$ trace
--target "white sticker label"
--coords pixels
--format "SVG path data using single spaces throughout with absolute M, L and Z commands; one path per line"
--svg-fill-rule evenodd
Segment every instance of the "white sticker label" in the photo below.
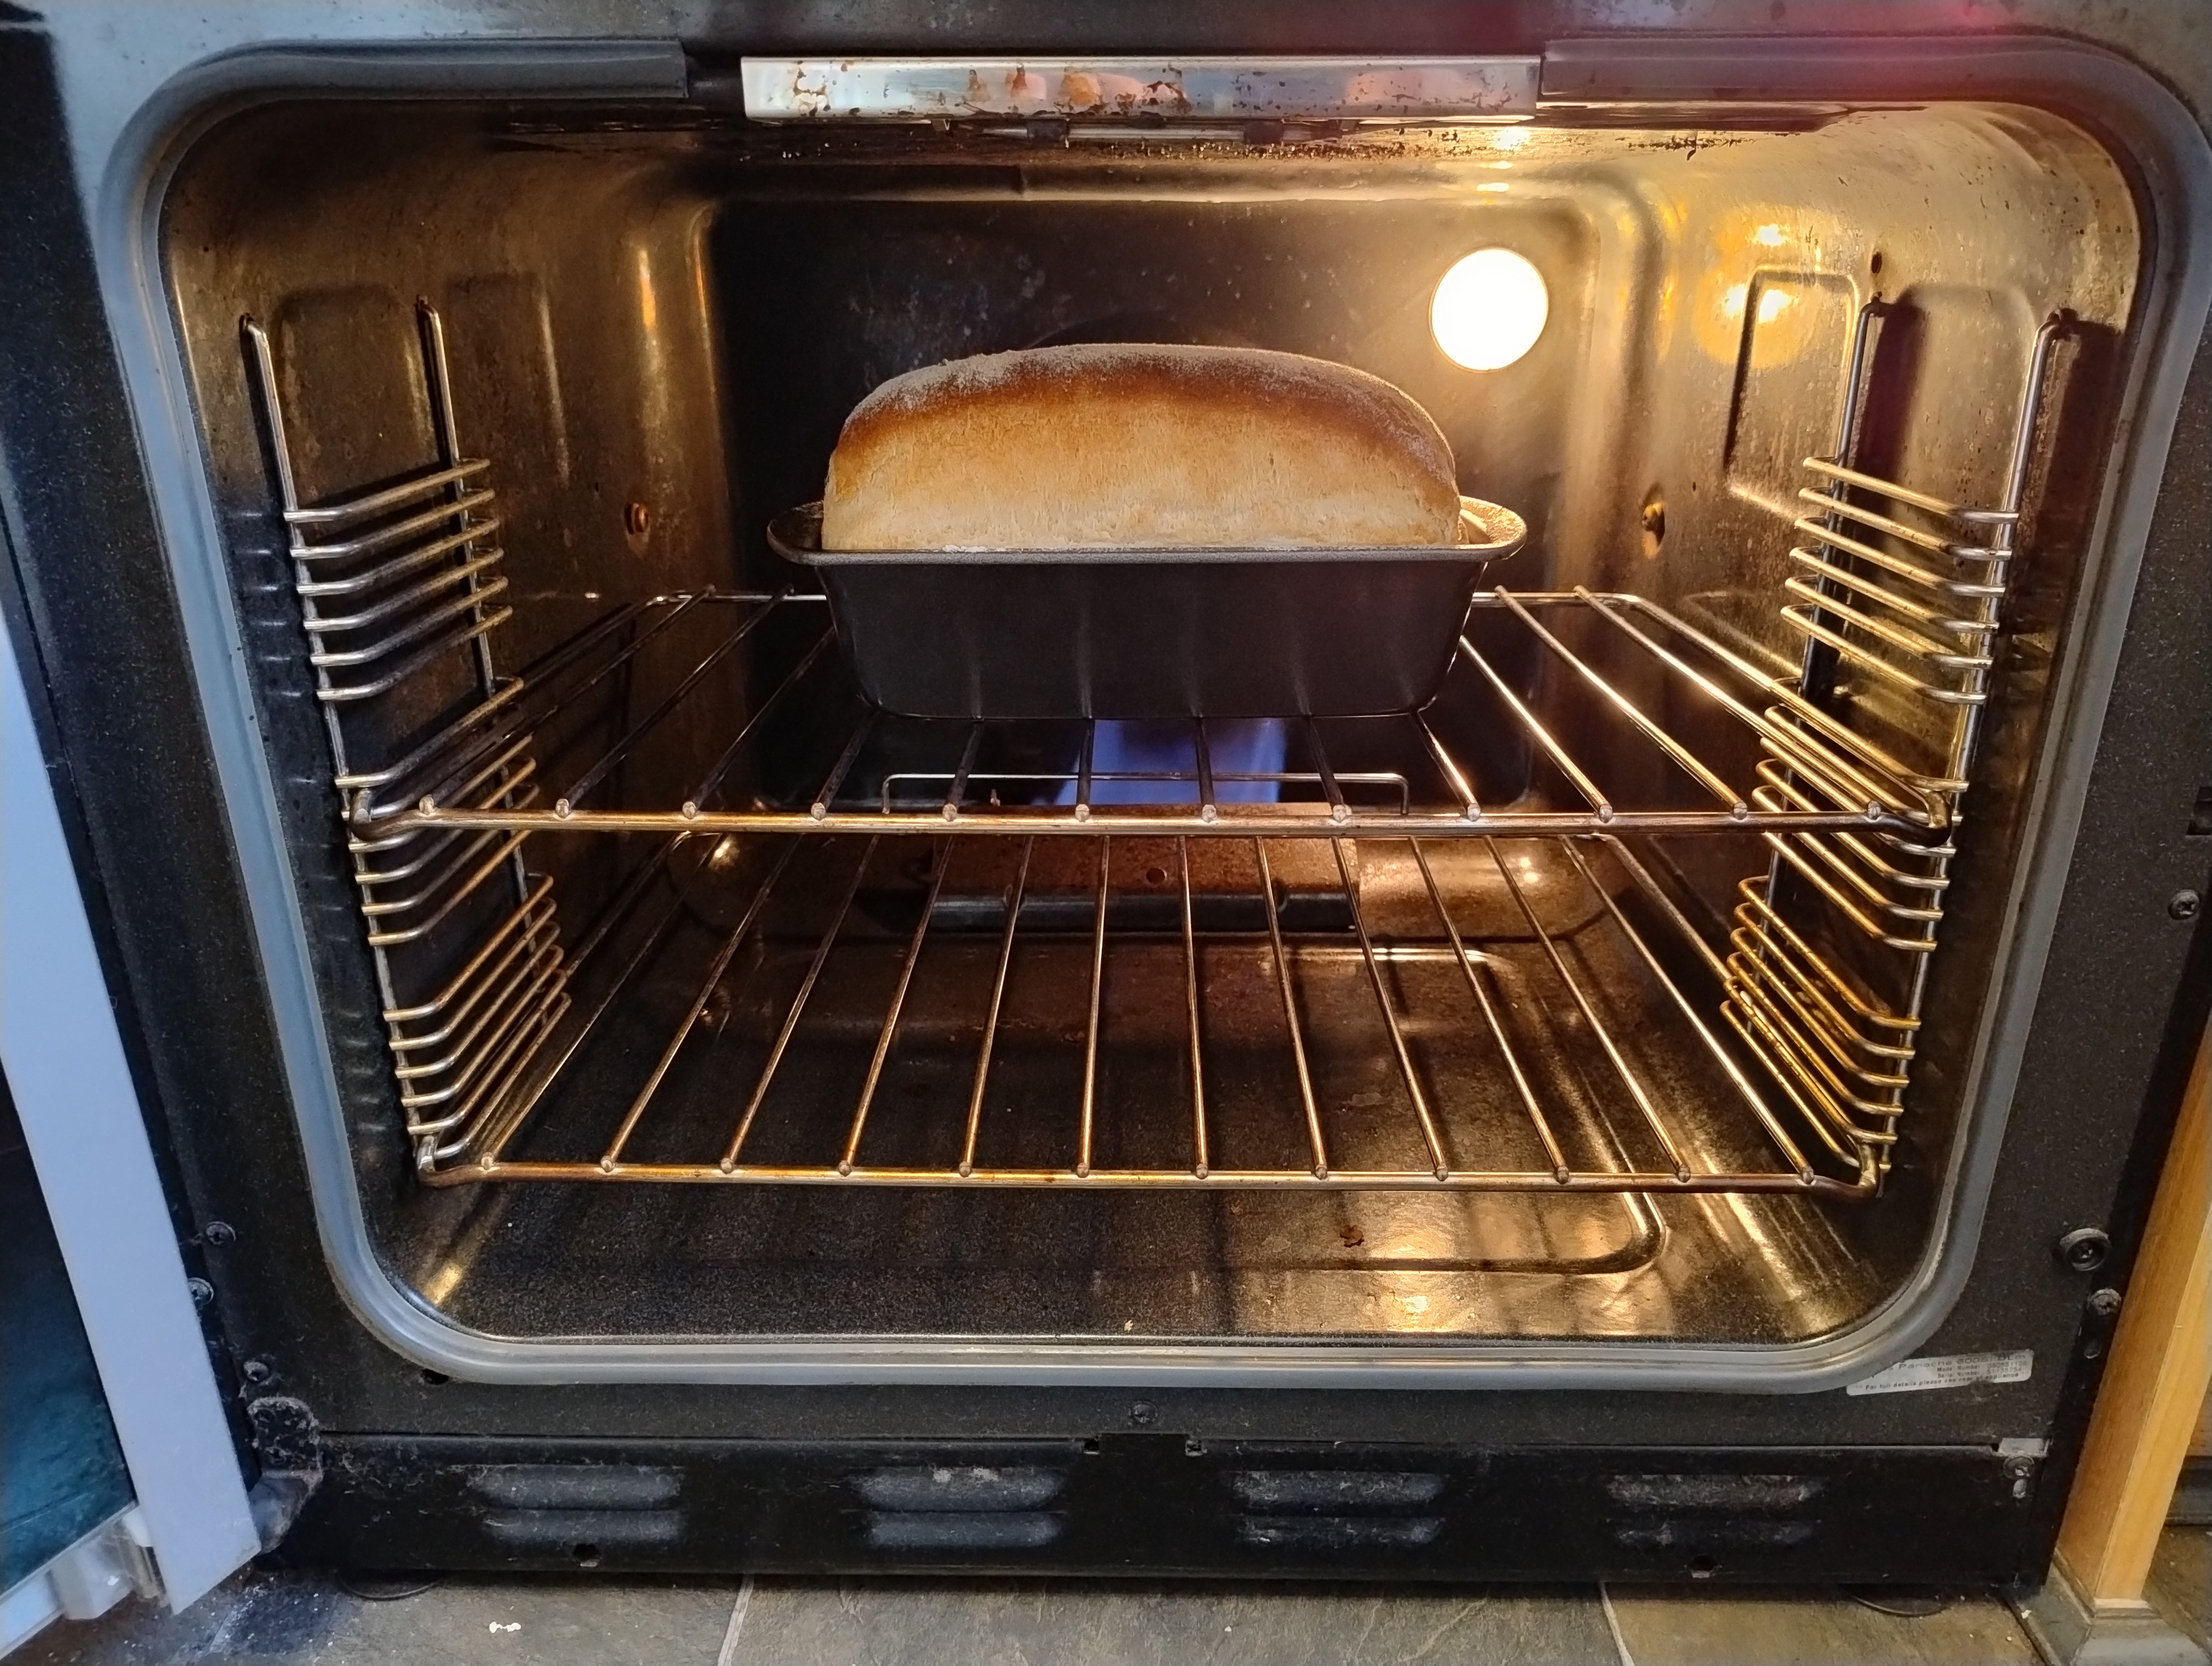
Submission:
M 2033 1350 L 2020 1350 L 2006 1353 L 1921 1357 L 1907 1359 L 1845 1387 L 1846 1395 L 1859 1395 L 1950 1389 L 1981 1383 L 2008 1383 L 2027 1381 L 2033 1373 Z

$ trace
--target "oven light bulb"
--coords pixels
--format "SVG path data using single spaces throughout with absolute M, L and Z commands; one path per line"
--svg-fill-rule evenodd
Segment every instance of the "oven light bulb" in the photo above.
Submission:
M 1451 361 L 1471 370 L 1504 368 L 1523 356 L 1540 337 L 1548 317 L 1548 295 L 1544 279 L 1535 265 L 1517 252 L 1499 246 L 1473 252 L 1452 265 L 1438 284 L 1431 304 L 1431 322 L 1437 344 Z

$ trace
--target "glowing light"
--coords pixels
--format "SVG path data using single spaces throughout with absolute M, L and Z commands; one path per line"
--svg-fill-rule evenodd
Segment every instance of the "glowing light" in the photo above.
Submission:
M 1500 246 L 1474 251 L 1454 264 L 1439 283 L 1432 301 L 1431 317 L 1433 335 L 1440 349 L 1458 365 L 1475 370 L 1497 369 L 1512 364 L 1526 354 L 1541 335 L 1548 316 L 1548 291 L 1538 268 L 1520 254 Z
M 1508 127 L 1495 131 L 1492 136 L 1492 149 L 1512 150 L 1526 145 L 1529 137 L 1529 131 L 1524 127 Z
M 1786 240 L 1785 235 L 1779 225 L 1769 223 L 1758 226 L 1751 234 L 1751 241 L 1765 246 L 1774 247 L 1782 246 Z

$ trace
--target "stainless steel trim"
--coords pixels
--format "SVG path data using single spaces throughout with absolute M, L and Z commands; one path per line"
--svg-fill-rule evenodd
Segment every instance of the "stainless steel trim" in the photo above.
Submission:
M 739 64 L 744 114 L 751 120 L 934 120 L 991 118 L 1195 121 L 1237 121 L 1267 119 L 1428 119 L 1527 115 L 1535 109 L 1541 58 L 1535 56 L 1379 59 L 1344 57 L 1275 58 L 1187 57 L 1176 60 L 1128 58 L 746 58 Z

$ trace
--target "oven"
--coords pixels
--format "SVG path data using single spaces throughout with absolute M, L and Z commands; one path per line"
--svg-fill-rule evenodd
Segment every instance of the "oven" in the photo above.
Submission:
M 1972 30 L 1894 37 L 1856 9 L 1481 9 L 696 8 L 676 27 L 591 4 L 380 20 L 217 8 L 204 15 L 64 14 L 0 37 L 41 143 L 10 166 L 6 466 L 9 597 L 123 1035 L 266 1547 L 295 1560 L 380 1568 L 945 1570 L 2034 1583 L 2041 1575 L 2209 988 L 2198 913 L 2212 830 L 2212 555 L 2206 552 L 2208 68 L 2162 61 L 2160 42 Z M 859 692 L 856 616 L 790 553 L 847 411 L 884 378 L 957 356 L 1082 341 L 1275 347 L 1370 370 L 1431 411 L 1471 492 L 1525 523 L 1522 547 L 1420 616 L 1452 627 L 1442 684 L 1401 708 L 1022 714 L 975 692 L 952 717 L 887 710 Z M 1208 601 L 1170 569 L 1123 574 L 1108 629 L 1184 672 L 1292 654 L 1285 612 Z M 987 655 L 1086 679 L 1088 658 L 981 585 L 872 621 L 873 650 L 961 681 Z M 1321 618 L 1293 682 L 1375 648 Z

